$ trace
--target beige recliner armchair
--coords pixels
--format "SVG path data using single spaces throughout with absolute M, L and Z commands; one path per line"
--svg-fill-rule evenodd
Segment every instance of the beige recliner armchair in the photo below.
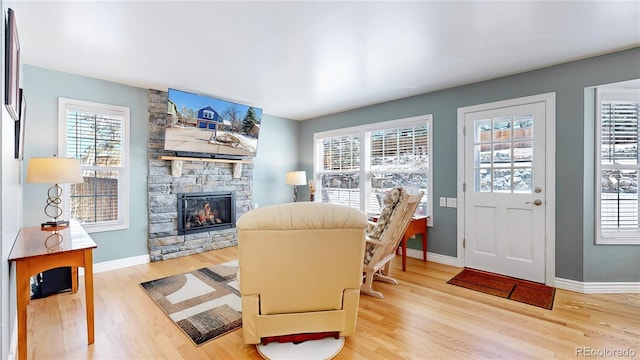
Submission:
M 334 204 L 304 202 L 284 204 L 257 209 L 245 213 L 237 222 L 239 254 L 239 284 L 242 301 L 242 314 L 244 342 L 248 344 L 258 344 L 264 338 L 286 335 L 333 332 L 338 332 L 339 336 L 352 336 L 355 331 L 363 269 L 363 257 L 367 219 L 365 214 L 358 210 Z

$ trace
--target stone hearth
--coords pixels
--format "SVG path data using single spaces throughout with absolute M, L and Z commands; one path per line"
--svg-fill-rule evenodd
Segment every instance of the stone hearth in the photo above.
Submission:
M 253 164 L 243 164 L 241 178 L 233 179 L 233 164 L 227 163 L 196 161 L 184 161 L 181 177 L 171 176 L 171 161 L 160 160 L 160 156 L 174 156 L 174 152 L 164 150 L 165 129 L 167 114 L 167 91 L 149 90 L 148 135 L 148 198 L 149 234 L 148 241 L 150 261 L 164 260 L 237 245 L 237 229 L 233 228 L 182 235 L 178 235 L 178 214 L 177 193 L 234 191 L 236 200 L 236 219 L 246 212 L 250 210 L 253 202 L 252 195 Z

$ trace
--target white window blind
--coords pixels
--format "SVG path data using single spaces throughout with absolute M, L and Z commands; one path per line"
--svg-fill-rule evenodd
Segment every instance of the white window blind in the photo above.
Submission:
M 638 191 L 638 181 L 640 169 L 640 158 L 638 150 L 638 141 L 640 130 L 638 119 L 640 106 L 640 92 L 636 90 L 599 88 L 597 92 L 598 104 L 598 129 L 597 146 L 599 153 L 597 165 L 598 199 L 599 232 L 598 243 L 611 244 L 640 243 L 640 217 Z
M 430 178 L 430 115 L 415 118 L 396 120 L 363 126 L 315 134 L 316 148 L 316 177 L 319 181 L 318 189 L 322 196 L 320 201 L 341 204 L 360 209 L 370 214 L 378 214 L 381 210 L 383 198 L 386 192 L 395 186 L 406 186 L 414 192 L 424 191 L 425 193 L 416 214 L 421 215 L 431 214 L 429 207 L 431 203 Z
M 319 172 L 322 198 L 322 202 L 336 203 L 356 208 L 360 208 L 360 134 L 350 134 L 342 136 L 328 137 L 320 140 L 322 149 L 322 166 Z
M 424 125 L 380 130 L 367 133 L 370 140 L 370 159 L 371 189 L 368 207 L 368 212 L 379 213 L 382 208 L 382 199 L 385 193 L 393 187 L 399 185 L 406 186 L 417 192 L 421 190 L 427 193 L 429 161 L 429 138 L 428 123 Z M 427 196 L 424 196 L 416 213 L 420 215 L 426 215 Z
M 128 227 L 128 206 L 126 206 L 126 197 L 128 186 L 127 152 L 128 150 L 127 135 L 129 109 L 66 99 L 60 99 L 61 127 L 64 147 L 61 152 L 64 156 L 76 158 L 81 161 L 84 183 L 70 185 L 68 203 L 71 217 L 78 221 L 90 231 L 102 231 Z

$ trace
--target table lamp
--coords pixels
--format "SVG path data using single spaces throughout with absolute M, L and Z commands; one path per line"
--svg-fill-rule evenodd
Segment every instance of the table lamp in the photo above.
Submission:
M 294 171 L 292 172 L 288 172 L 286 175 L 286 184 L 289 185 L 293 185 L 294 187 L 294 202 L 298 202 L 298 185 L 306 185 L 307 183 L 306 176 L 306 172 L 304 171 Z
M 60 220 L 63 212 L 60 206 L 62 199 L 62 189 L 58 184 L 71 183 L 83 183 L 83 178 L 80 166 L 80 160 L 72 158 L 54 157 L 45 158 L 30 158 L 28 164 L 26 182 L 30 184 L 54 184 L 49 188 L 47 202 L 44 209 L 45 214 L 53 220 L 41 224 L 42 229 L 53 227 L 67 227 L 70 221 Z

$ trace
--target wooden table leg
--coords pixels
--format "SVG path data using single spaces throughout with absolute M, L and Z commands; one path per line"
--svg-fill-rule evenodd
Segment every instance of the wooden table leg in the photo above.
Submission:
M 76 293 L 78 290 L 78 267 L 76 266 L 72 266 L 71 269 L 72 289 L 72 293 Z
M 406 272 L 406 258 L 407 248 L 406 244 L 408 239 L 417 234 L 421 234 L 422 239 L 423 261 L 426 261 L 427 245 L 427 226 L 429 217 L 423 217 L 421 218 L 413 218 L 410 222 L 403 236 L 402 245 L 402 270 Z
M 30 278 L 26 271 L 27 265 L 17 261 L 16 266 L 16 290 L 18 339 L 18 360 L 27 360 L 27 305 L 30 299 Z
M 423 261 L 426 261 L 427 259 L 427 251 L 428 237 L 428 233 L 425 226 L 425 229 L 422 235 L 422 243 L 423 257 Z
M 84 267 L 86 307 L 87 319 L 87 324 L 88 344 L 94 344 L 94 300 L 93 277 L 92 252 L 92 249 L 85 249 L 84 252 Z

